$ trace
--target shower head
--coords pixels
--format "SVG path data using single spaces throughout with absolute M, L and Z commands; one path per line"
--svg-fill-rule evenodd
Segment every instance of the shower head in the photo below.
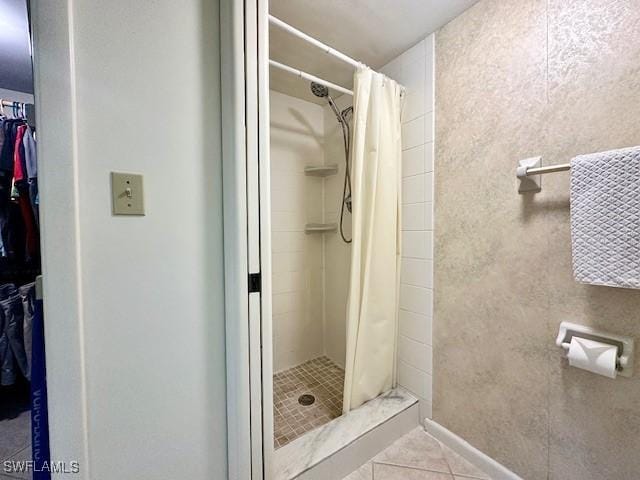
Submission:
M 313 82 L 311 82 L 310 88 L 312 93 L 316 96 L 320 98 L 328 97 L 329 95 L 329 91 L 327 87 L 323 85 Z
M 338 121 L 341 123 L 343 122 L 340 111 L 329 93 L 329 89 L 325 86 L 312 81 L 310 87 L 312 93 L 317 97 L 322 98 L 326 98 L 331 108 L 336 116 Z

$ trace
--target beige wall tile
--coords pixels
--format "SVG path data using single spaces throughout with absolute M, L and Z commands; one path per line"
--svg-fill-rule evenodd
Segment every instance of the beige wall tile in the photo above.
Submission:
M 436 39 L 435 278 L 434 357 L 434 419 L 528 480 L 546 479 L 547 467 L 548 389 L 546 359 L 546 323 L 542 279 L 546 272 L 543 261 L 533 261 L 528 252 L 544 253 L 546 241 L 545 217 L 528 215 L 516 190 L 514 171 L 516 161 L 540 152 L 545 142 L 546 88 L 546 1 L 512 1 L 484 0 L 442 29 Z

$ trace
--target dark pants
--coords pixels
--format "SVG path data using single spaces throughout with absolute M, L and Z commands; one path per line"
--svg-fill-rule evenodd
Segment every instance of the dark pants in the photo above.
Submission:
M 3 309 L 0 306 L 0 385 L 6 386 L 14 384 L 17 376 L 15 357 L 13 353 L 12 343 L 10 339 L 12 333 L 9 327 L 9 322 L 5 317 Z M 0 300 L 4 300 L 17 292 L 15 284 L 4 284 L 0 286 Z
M 27 359 L 28 367 L 28 371 L 31 372 L 31 367 L 33 336 L 33 326 L 35 311 L 35 304 L 36 300 L 35 293 L 35 282 L 34 282 L 21 286 L 18 290 L 21 299 L 23 310 L 24 319 L 23 324 L 23 330 L 24 348 Z
M 0 256 L 9 256 L 10 247 L 9 242 L 10 225 L 9 218 L 9 210 L 11 194 L 11 172 L 0 170 L 0 239 L 2 245 L 0 249 Z
M 16 291 L 4 300 L 0 300 L 0 306 L 4 320 L 4 330 L 7 336 L 10 348 L 14 358 L 15 364 L 26 379 L 30 379 L 30 370 L 24 343 L 24 313 L 21 295 Z M 14 368 L 13 374 L 17 373 Z

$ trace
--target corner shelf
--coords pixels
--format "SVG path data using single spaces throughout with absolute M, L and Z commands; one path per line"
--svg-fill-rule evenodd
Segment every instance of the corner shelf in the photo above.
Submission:
M 305 234 L 326 233 L 331 233 L 337 231 L 337 223 L 322 224 L 324 223 L 309 223 L 305 225 Z
M 305 167 L 304 172 L 306 176 L 326 177 L 337 174 L 338 170 L 337 164 L 330 165 L 315 166 L 311 165 Z

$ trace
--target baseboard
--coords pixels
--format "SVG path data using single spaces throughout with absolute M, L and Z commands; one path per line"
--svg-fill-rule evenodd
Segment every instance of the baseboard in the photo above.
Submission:
M 436 422 L 430 419 L 426 418 L 424 422 L 425 430 L 431 435 L 483 471 L 494 480 L 524 480 L 520 477 L 495 460 L 474 447 L 463 439 Z

